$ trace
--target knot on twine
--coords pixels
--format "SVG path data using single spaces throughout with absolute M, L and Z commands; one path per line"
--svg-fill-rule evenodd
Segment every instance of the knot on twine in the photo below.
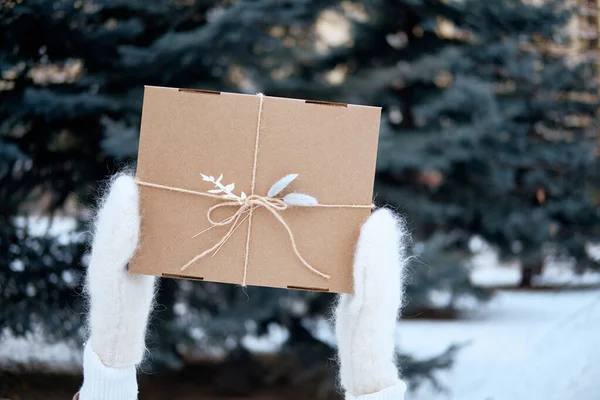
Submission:
M 282 199 L 268 196 L 251 195 L 246 197 L 239 197 L 232 201 L 229 197 L 216 197 L 227 201 L 211 206 L 207 211 L 206 216 L 211 225 L 210 227 L 192 237 L 192 239 L 216 227 L 225 226 L 231 226 L 225 234 L 216 244 L 196 256 L 184 265 L 180 270 L 183 271 L 199 260 L 211 253 L 213 257 L 233 234 L 242 223 L 251 216 L 253 211 L 258 208 L 263 208 L 270 212 L 281 224 L 287 231 L 294 252 L 297 257 L 305 267 L 314 273 L 329 280 L 331 276 L 318 270 L 311 265 L 303 258 L 298 249 L 292 230 L 280 214 L 280 212 L 287 209 L 291 206 Z M 219 220 L 213 219 L 213 213 L 218 210 L 226 207 L 238 207 L 236 211 L 230 216 Z M 248 265 L 248 251 L 245 252 L 245 265 Z M 310 206 L 313 204 L 306 204 L 305 206 Z M 296 206 L 303 206 L 297 203 Z
M 272 212 L 283 211 L 285 210 L 290 206 L 281 199 L 257 195 L 251 195 L 243 199 L 239 199 L 235 201 L 224 202 L 210 207 L 207 212 L 207 220 L 214 226 L 225 226 L 230 224 L 238 217 L 246 213 L 252 208 L 264 207 Z M 224 207 L 239 207 L 237 211 L 231 216 L 223 219 L 219 221 L 215 221 L 212 216 L 213 212 Z

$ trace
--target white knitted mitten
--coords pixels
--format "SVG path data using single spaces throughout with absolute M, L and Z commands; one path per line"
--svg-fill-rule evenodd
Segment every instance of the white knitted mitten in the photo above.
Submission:
M 84 381 L 80 394 L 80 400 L 135 400 L 137 396 L 137 387 L 135 366 L 141 362 L 144 354 L 146 329 L 155 291 L 155 278 L 150 276 L 128 274 L 127 265 L 138 246 L 140 223 L 138 188 L 132 176 L 121 174 L 114 178 L 108 194 L 101 205 L 95 224 L 95 228 L 90 265 L 87 272 L 86 287 L 90 305 L 89 316 L 90 337 L 84 352 Z
M 372 214 L 362 228 L 355 255 L 354 268 L 354 295 L 340 295 L 337 307 L 335 325 L 339 351 L 341 383 L 346 392 L 346 400 L 402 400 L 407 386 L 399 378 L 395 358 L 394 334 L 398 313 L 402 303 L 403 287 L 403 272 L 406 261 L 403 241 L 405 237 L 405 228 L 392 212 L 386 209 L 380 209 Z

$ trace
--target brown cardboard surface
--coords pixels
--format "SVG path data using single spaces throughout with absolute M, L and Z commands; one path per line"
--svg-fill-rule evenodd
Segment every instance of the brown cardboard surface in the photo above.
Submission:
M 285 192 L 305 193 L 316 197 L 320 204 L 365 205 L 371 204 L 379 127 L 380 109 L 375 107 L 316 104 L 298 100 L 264 96 L 256 166 L 255 194 L 265 196 L 273 183 L 289 173 L 300 174 Z M 224 174 L 223 183 L 235 183 L 235 193 L 251 193 L 257 123 L 260 100 L 258 96 L 183 90 L 173 88 L 145 87 L 137 175 L 140 181 L 203 192 L 214 188 L 211 183 L 203 181 L 200 174 L 217 176 Z M 328 280 L 306 269 L 296 257 L 285 229 L 267 209 L 258 208 L 252 213 L 246 284 L 274 287 L 314 289 L 335 292 L 351 292 L 353 253 L 361 225 L 371 212 L 369 208 L 350 208 L 292 207 L 280 213 L 293 232 L 300 253 L 315 268 L 332 276 Z M 214 257 L 209 254 L 181 273 L 181 266 L 220 240 L 229 227 L 217 227 L 197 237 L 191 237 L 211 226 L 206 217 L 207 210 L 219 200 L 140 185 L 142 222 L 140 247 L 130 265 L 130 272 L 240 284 L 243 277 L 248 221 L 242 224 Z M 218 210 L 218 216 L 232 215 L 235 209 Z

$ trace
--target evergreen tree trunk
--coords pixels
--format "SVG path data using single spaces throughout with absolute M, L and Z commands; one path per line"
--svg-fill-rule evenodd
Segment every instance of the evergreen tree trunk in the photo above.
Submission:
M 533 277 L 542 273 L 543 267 L 543 263 L 541 260 L 533 263 L 524 263 L 521 268 L 521 279 L 518 287 L 525 288 L 531 288 L 532 286 Z
M 521 279 L 519 285 L 519 287 L 524 287 L 528 288 L 532 286 L 532 279 L 534 274 L 534 270 L 531 266 L 527 266 L 523 265 L 521 269 Z

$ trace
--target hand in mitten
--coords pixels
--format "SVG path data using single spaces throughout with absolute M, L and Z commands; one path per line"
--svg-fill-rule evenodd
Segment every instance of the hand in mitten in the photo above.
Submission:
M 335 326 L 338 343 L 340 366 L 340 378 L 348 400 L 402 400 L 407 386 L 399 378 L 395 358 L 394 332 L 403 294 L 403 270 L 406 262 L 405 249 L 403 243 L 406 234 L 400 221 L 388 209 L 380 209 L 374 213 L 362 227 L 355 254 L 354 267 L 354 295 L 341 295 L 337 304 Z
M 114 177 L 109 191 L 101 205 L 95 224 L 91 258 L 86 277 L 86 289 L 89 301 L 89 321 L 90 337 L 84 349 L 84 382 L 79 395 L 79 400 L 136 400 L 138 392 L 136 374 L 136 365 L 140 363 L 145 351 L 145 336 L 150 310 L 153 302 L 155 277 L 130 274 L 126 268 L 138 245 L 140 224 L 138 188 L 132 176 L 121 174 Z

